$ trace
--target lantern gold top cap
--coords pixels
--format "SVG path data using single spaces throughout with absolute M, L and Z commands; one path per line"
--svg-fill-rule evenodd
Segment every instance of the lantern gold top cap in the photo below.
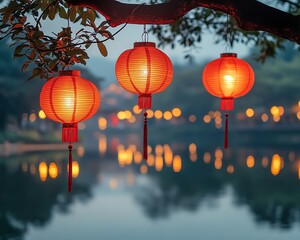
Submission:
M 237 57 L 237 54 L 235 53 L 222 53 L 221 52 L 220 57 Z
M 63 70 L 59 71 L 59 76 L 75 76 L 80 77 L 81 75 L 80 71 L 78 70 Z
M 135 42 L 134 45 L 134 47 L 156 47 L 156 44 L 153 42 Z

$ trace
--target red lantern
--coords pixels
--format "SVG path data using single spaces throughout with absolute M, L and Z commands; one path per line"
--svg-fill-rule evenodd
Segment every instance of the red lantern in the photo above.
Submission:
M 96 86 L 92 82 L 80 77 L 80 71 L 61 71 L 58 76 L 47 81 L 44 85 L 40 94 L 40 104 L 41 108 L 49 119 L 63 124 L 62 131 L 62 142 L 69 142 L 69 186 L 68 190 L 71 191 L 72 185 L 72 142 L 78 142 L 78 122 L 84 121 L 92 117 L 97 111 L 100 105 L 100 94 Z
M 217 97 L 221 98 L 221 104 L 220 106 L 221 110 L 233 110 L 234 106 L 234 98 L 242 97 L 250 91 L 253 86 L 254 82 L 254 73 L 250 65 L 245 61 L 241 59 L 237 58 L 237 54 L 233 53 L 222 53 L 219 58 L 208 63 L 204 69 L 202 80 L 205 88 L 209 93 Z M 225 114 L 226 119 L 225 128 L 225 136 L 224 147 L 227 148 L 228 146 L 228 114 Z
M 155 47 L 155 43 L 151 42 L 136 42 L 133 49 L 127 50 L 121 54 L 116 63 L 115 69 L 117 80 L 124 89 L 130 92 L 138 95 L 138 105 L 140 109 L 147 109 L 152 107 L 152 94 L 161 92 L 168 87 L 172 80 L 173 74 L 173 70 L 171 61 L 167 55 Z M 147 159 L 147 111 L 144 114 L 144 159 Z

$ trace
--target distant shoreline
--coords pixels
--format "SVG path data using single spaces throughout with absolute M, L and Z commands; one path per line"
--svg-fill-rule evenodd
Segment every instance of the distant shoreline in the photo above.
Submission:
M 31 152 L 49 151 L 66 150 L 67 148 L 67 144 L 65 143 L 59 143 L 51 144 L 53 143 L 47 144 L 40 144 L 20 143 L 11 143 L 7 141 L 5 143 L 1 144 L 0 145 L 0 156 L 6 156 L 22 154 L 24 153 Z

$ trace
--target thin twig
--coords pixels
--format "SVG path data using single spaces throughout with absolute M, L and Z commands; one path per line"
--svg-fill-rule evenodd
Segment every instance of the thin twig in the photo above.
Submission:
M 36 25 L 36 27 L 34 28 L 38 29 L 38 27 L 40 24 L 41 19 L 47 10 L 53 5 L 60 1 L 61 0 L 55 0 L 55 1 L 49 4 L 46 8 L 41 14 L 37 20 Z
M 49 50 L 46 50 L 37 48 L 38 51 L 45 52 L 50 52 L 65 49 L 77 46 L 86 44 L 103 43 L 111 39 L 124 29 L 127 26 L 135 12 L 136 11 L 141 7 L 147 4 L 144 3 L 140 5 L 133 10 L 131 15 L 126 23 L 117 31 L 113 34 L 111 35 L 107 38 L 103 40 L 99 41 L 86 41 L 79 43 L 70 44 L 63 47 L 53 49 Z
M 278 0 L 281 2 L 287 3 L 292 5 L 298 8 L 299 10 L 300 6 L 298 3 L 288 0 Z

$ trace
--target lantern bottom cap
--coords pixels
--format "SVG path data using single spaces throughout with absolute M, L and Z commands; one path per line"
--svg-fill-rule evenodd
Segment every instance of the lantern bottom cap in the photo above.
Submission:
M 138 98 L 138 105 L 139 109 L 148 109 L 152 107 L 152 98 L 151 94 L 140 94 Z
M 63 123 L 62 132 L 62 142 L 67 142 L 71 143 L 72 142 L 77 142 L 78 140 L 78 123 Z
M 220 108 L 222 110 L 233 110 L 234 108 L 234 99 L 232 98 L 223 98 L 221 99 Z

